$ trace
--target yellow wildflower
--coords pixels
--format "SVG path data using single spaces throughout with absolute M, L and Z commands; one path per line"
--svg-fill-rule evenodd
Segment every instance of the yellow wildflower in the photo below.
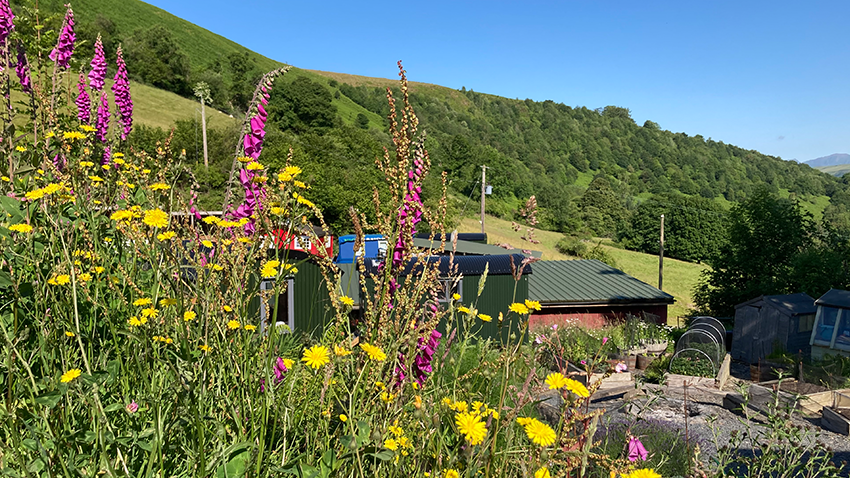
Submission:
M 16 224 L 9 227 L 9 231 L 10 230 L 14 232 L 21 233 L 25 234 L 33 231 L 33 227 L 27 224 Z
M 168 224 L 168 216 L 165 212 L 160 209 L 153 209 L 145 212 L 143 222 L 150 227 L 161 228 L 165 228 Z
M 154 191 L 162 190 L 166 190 L 170 189 L 170 186 L 164 183 L 158 182 L 160 183 L 155 183 L 150 186 L 149 188 Z
M 95 273 L 97 273 L 99 274 L 105 271 L 105 268 L 101 266 L 98 266 L 94 268 Z
M 302 173 L 302 169 L 300 167 L 296 166 L 288 166 L 284 169 L 284 173 L 294 177 Z
M 555 390 L 563 388 L 567 385 L 567 378 L 560 373 L 550 373 L 545 380 L 545 382 L 549 387 L 550 390 Z
M 535 419 L 530 419 L 524 427 L 528 438 L 534 443 L 540 446 L 549 446 L 555 443 L 556 437 L 555 431 L 548 425 Z
M 459 313 L 460 312 L 465 314 L 469 314 L 470 313 L 470 309 L 467 307 L 463 306 L 459 306 L 457 309 Z
M 540 311 L 542 309 L 539 301 L 530 300 L 526 299 L 525 302 L 526 307 L 530 310 Z
M 77 131 L 69 131 L 63 133 L 63 138 L 66 139 L 74 140 L 79 139 L 85 139 L 85 135 L 84 134 Z
M 40 199 L 44 197 L 45 193 L 43 189 L 35 189 L 37 190 L 30 191 L 25 194 L 25 198 L 32 200 L 36 200 Z
M 154 308 L 150 307 L 142 310 L 141 313 L 142 317 L 149 318 L 156 318 L 158 315 L 158 310 Z
M 278 273 L 277 267 L 280 265 L 280 262 L 276 260 L 271 260 L 264 263 L 260 271 L 262 278 L 267 278 L 265 279 L 276 277 Z
M 133 218 L 134 214 L 131 210 L 119 210 L 115 212 L 110 216 L 110 220 L 121 221 L 128 221 Z
M 264 166 L 260 163 L 255 161 L 248 163 L 246 169 L 252 171 L 263 170 Z
M 178 301 L 177 299 L 168 298 L 164 298 L 159 301 L 159 305 L 162 306 L 168 306 L 175 305 L 179 302 Z
M 176 236 L 176 232 L 172 231 L 166 231 L 166 232 L 158 234 L 157 239 L 162 242 L 167 241 L 175 237 Z
M 366 343 L 361 343 L 360 346 L 368 355 L 370 359 L 377 361 L 384 361 L 387 357 L 386 353 L 382 351 L 379 347 Z
M 203 218 L 203 222 L 207 224 L 213 224 L 217 223 L 221 221 L 221 219 L 215 216 L 207 216 Z
M 90 125 L 89 125 L 84 124 L 80 126 L 80 130 L 81 129 L 86 132 L 92 132 L 96 131 L 96 128 Z
M 230 306 L 226 305 L 224 305 L 223 308 L 224 311 L 229 313 L 230 312 L 234 311 L 233 310 Z
M 104 180 L 100 177 L 96 175 L 92 175 L 87 177 L 93 182 L 103 182 Z
M 284 214 L 285 210 L 284 208 L 280 207 L 272 207 L 270 210 L 271 214 L 276 215 L 280 215 Z
M 348 418 L 345 414 L 340 414 L 339 417 L 340 421 L 345 422 L 349 419 Z
M 456 301 L 460 300 L 461 298 L 460 294 L 456 293 L 454 293 L 453 295 L 452 293 L 452 298 Z
M 385 441 L 383 447 L 386 448 L 390 450 L 395 451 L 398 449 L 398 444 L 396 440 L 391 438 L 386 440 Z
M 380 394 L 380 398 L 383 402 L 388 403 L 392 401 L 395 397 L 395 394 L 390 394 L 389 392 L 385 391 Z
M 478 316 L 482 321 L 486 322 L 490 322 L 492 319 L 493 318 L 489 315 L 485 314 L 478 314 Z
M 254 331 L 256 330 L 256 326 L 248 324 L 250 325 L 244 325 L 244 329 L 248 331 Z
M 319 345 L 315 345 L 309 349 L 305 349 L 301 360 L 307 365 L 314 369 L 318 369 L 326 364 L 330 361 L 329 352 L 327 347 Z
M 340 302 L 350 307 L 354 305 L 354 301 L 352 298 L 343 295 L 339 297 Z
M 20 152 L 26 152 L 27 150 L 28 149 L 24 146 L 16 146 L 16 150 Z
M 253 159 L 252 157 L 244 156 L 240 156 L 242 157 L 238 157 L 237 160 L 242 163 L 247 163 L 253 161 Z
M 0 176 L 0 180 L 4 181 L 5 182 L 9 182 L 12 180 L 7 176 Z
M 80 281 L 81 282 L 88 282 L 92 280 L 92 278 L 91 274 L 87 273 L 83 273 L 79 275 L 78 278 Z
M 81 374 L 81 369 L 72 369 L 62 374 L 61 379 L 60 379 L 62 383 L 68 383 L 79 377 Z
M 294 365 L 294 360 L 285 358 L 284 360 L 283 358 L 284 366 L 288 369 L 292 369 L 292 368 Z
M 542 467 L 535 472 L 534 477 L 535 478 L 551 478 L 551 475 L 547 467 Z
M 444 478 L 458 478 L 460 477 L 459 472 L 453 469 L 448 469 L 450 470 L 446 470 L 444 474 Z
M 68 337 L 73 337 L 77 335 L 73 332 L 69 331 L 65 331 L 65 335 Z
M 184 312 L 183 317 L 184 321 L 191 321 L 195 319 L 196 319 L 197 315 L 195 312 L 190 310 L 191 311 L 188 311 Z
M 94 166 L 94 163 L 90 161 L 82 161 L 78 164 L 80 164 L 80 166 L 88 168 Z
M 341 357 L 349 355 L 353 353 L 352 351 L 338 345 L 334 345 L 334 354 L 337 356 Z
M 589 392 L 585 386 L 581 383 L 575 380 L 570 379 L 566 379 L 565 387 L 571 392 L 580 397 L 585 398 L 590 396 Z
M 487 434 L 487 430 L 479 415 L 464 412 L 456 415 L 455 422 L 459 431 L 472 446 L 482 443 Z
M 150 305 L 153 301 L 149 298 L 139 298 L 141 299 L 136 299 L 133 303 L 134 306 L 139 306 Z
M 277 177 L 280 182 L 287 182 L 292 181 L 293 177 L 290 175 L 284 172 L 280 173 L 279 173 Z M 283 188 L 283 185 L 281 185 L 281 188 Z
M 66 274 L 60 274 L 62 275 L 57 275 L 54 279 L 56 285 L 65 285 L 69 283 L 70 283 L 70 276 Z
M 214 246 L 213 242 L 208 240 L 202 240 L 201 243 L 204 247 L 211 248 L 215 247 Z
M 227 326 L 228 329 L 233 330 L 239 329 L 241 326 L 240 322 L 236 320 L 231 319 L 233 320 L 228 321 Z
M 528 314 L 529 312 L 528 308 L 525 304 L 521 303 L 514 303 L 509 306 L 509 310 L 518 314 Z
M 135 327 L 141 326 L 144 323 L 136 316 L 131 316 L 128 320 L 128 325 Z
M 204 352 L 210 352 L 212 349 L 209 345 L 205 344 L 201 345 L 198 348 Z
M 654 469 L 638 469 L 626 475 L 625 474 L 625 478 L 661 478 L 661 475 L 655 472 Z

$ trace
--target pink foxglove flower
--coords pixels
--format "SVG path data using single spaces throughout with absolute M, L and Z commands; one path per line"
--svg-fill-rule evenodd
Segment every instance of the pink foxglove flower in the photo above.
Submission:
M 15 68 L 16 73 L 18 77 L 23 90 L 26 93 L 32 93 L 31 81 L 29 71 L 29 67 L 26 55 L 22 43 L 18 43 L 17 62 Z
M 49 58 L 54 61 L 59 68 L 67 69 L 70 65 L 70 61 L 75 45 L 76 36 L 74 30 L 75 21 L 72 9 L 68 6 L 62 29 L 56 46 L 49 55 Z
M 120 45 L 117 51 L 117 58 L 116 62 L 118 68 L 114 78 L 114 82 L 112 89 L 119 112 L 120 122 L 123 127 L 121 135 L 121 140 L 126 140 L 127 136 L 132 131 L 133 113 L 133 104 L 130 92 L 130 85 L 126 65 L 123 59 L 123 53 Z
M 90 64 L 91 70 L 88 75 L 89 85 L 92 88 L 98 91 L 102 90 L 104 86 L 104 82 L 107 72 L 107 64 L 100 35 L 99 34 L 95 46 L 95 54 Z
M 639 459 L 642 461 L 646 461 L 648 457 L 648 453 L 646 449 L 639 439 L 635 437 L 631 437 L 628 443 L 628 457 L 629 461 L 634 462 Z
M 282 358 L 278 357 L 273 367 L 273 371 L 275 376 L 275 384 L 277 384 L 283 380 L 285 374 L 288 370 Z
M 5 46 L 6 40 L 14 28 L 13 19 L 14 19 L 14 15 L 10 7 L 8 0 L 0 0 L 0 46 Z
M 97 109 L 96 133 L 96 137 L 102 142 L 106 142 L 106 140 L 109 124 L 109 115 L 110 117 L 107 95 L 106 91 L 101 94 L 101 102 Z
M 91 99 L 85 87 L 85 76 L 81 73 L 79 78 L 78 89 L 79 93 L 75 101 L 78 111 L 78 120 L 83 124 L 90 124 L 91 116 Z

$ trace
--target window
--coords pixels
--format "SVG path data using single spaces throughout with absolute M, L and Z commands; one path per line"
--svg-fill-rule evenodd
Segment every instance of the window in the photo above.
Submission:
M 833 348 L 836 348 L 846 350 L 850 350 L 850 312 L 846 309 L 841 309 L 841 315 L 837 324 L 837 332 Z
M 826 346 L 831 346 L 833 334 L 839 313 L 839 308 L 820 306 L 818 312 L 817 325 L 815 333 L 813 337 L 813 343 Z
M 462 301 L 462 279 L 440 279 L 441 287 L 437 298 L 439 303 L 446 303 L 450 301 L 452 295 L 456 293 L 460 295 Z
M 798 317 L 798 333 L 812 332 L 815 320 L 815 314 L 806 314 Z

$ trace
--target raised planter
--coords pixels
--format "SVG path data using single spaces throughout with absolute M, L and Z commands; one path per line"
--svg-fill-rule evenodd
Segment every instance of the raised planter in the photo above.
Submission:
M 668 346 L 668 341 L 663 341 L 665 342 L 647 344 L 646 349 L 647 353 L 656 354 L 660 354 L 665 352 Z
M 652 355 L 639 355 L 636 359 L 636 368 L 640 370 L 645 370 L 649 365 L 651 363 L 659 357 Z

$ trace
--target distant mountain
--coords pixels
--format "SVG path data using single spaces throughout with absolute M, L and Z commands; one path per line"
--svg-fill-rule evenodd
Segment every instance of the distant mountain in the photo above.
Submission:
M 850 164 L 850 154 L 842 153 L 837 153 L 829 155 L 806 161 L 805 163 L 814 168 L 826 166 L 832 166 L 846 164 Z
M 825 173 L 830 174 L 837 177 L 843 177 L 845 174 L 850 173 L 850 164 L 838 164 L 840 165 L 828 166 L 822 166 L 815 168 Z

